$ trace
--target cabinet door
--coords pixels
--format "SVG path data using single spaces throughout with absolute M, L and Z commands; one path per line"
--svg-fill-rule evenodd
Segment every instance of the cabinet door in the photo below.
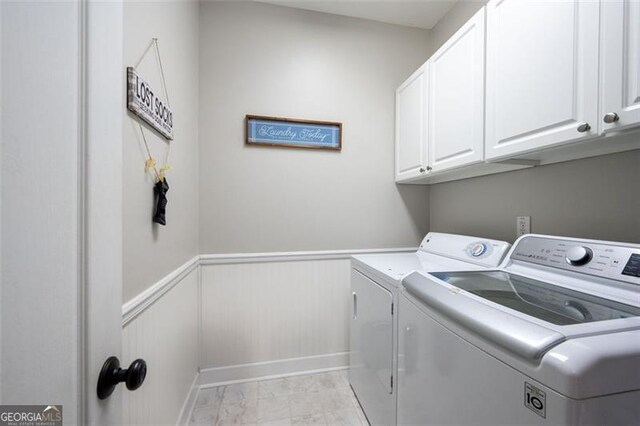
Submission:
M 640 2 L 627 0 L 610 0 L 602 3 L 601 34 L 601 99 L 600 118 L 603 132 L 622 129 L 640 124 Z
M 427 115 L 426 110 L 427 88 L 427 75 L 428 65 L 426 62 L 396 90 L 396 131 L 395 140 L 396 182 L 419 176 L 425 172 L 427 157 Z
M 350 367 L 349 376 L 351 385 L 371 424 L 390 425 L 395 423 L 395 395 L 392 389 L 393 347 L 392 294 L 388 291 L 352 268 L 351 284 L 353 295 L 353 304 L 350 340 Z
M 432 167 L 433 172 L 483 161 L 484 147 L 484 82 L 485 12 L 484 7 L 431 57 L 429 70 L 428 129 L 429 160 L 428 165 Z
M 597 135 L 599 3 L 595 1 L 565 0 L 491 0 L 487 6 L 487 89 L 486 149 L 485 154 L 487 159 L 512 156 Z

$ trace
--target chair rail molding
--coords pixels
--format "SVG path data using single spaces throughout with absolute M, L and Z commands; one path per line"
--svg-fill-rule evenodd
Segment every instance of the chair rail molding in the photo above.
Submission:
M 200 265 L 221 264 L 254 263 L 269 262 L 303 261 L 347 259 L 354 255 L 382 253 L 395 253 L 416 251 L 418 248 L 394 248 L 390 249 L 343 250 L 307 251 L 283 252 L 253 253 L 221 254 L 206 254 L 200 255 Z
M 195 256 L 156 283 L 127 302 L 122 305 L 122 327 L 124 327 L 136 317 L 146 310 L 165 294 L 180 282 L 192 271 L 199 266 L 199 256 Z
M 354 255 L 384 253 L 416 252 L 417 247 L 409 247 L 405 248 L 335 250 L 282 252 L 248 253 L 216 254 L 203 254 L 195 256 L 151 286 L 122 305 L 122 326 L 125 326 L 148 308 L 176 285 L 186 276 L 197 267 L 204 265 L 239 264 L 277 262 L 347 259 Z

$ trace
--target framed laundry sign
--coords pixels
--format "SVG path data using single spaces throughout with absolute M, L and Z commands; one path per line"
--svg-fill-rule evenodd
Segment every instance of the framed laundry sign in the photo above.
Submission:
M 341 151 L 342 145 L 342 123 L 334 122 L 306 120 L 252 115 L 246 115 L 246 144 L 251 145 L 330 150 Z

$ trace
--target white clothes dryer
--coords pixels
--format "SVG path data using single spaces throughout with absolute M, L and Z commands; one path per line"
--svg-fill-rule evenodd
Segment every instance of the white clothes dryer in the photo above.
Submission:
M 350 362 L 349 381 L 369 422 L 375 425 L 396 425 L 396 393 L 397 345 L 398 289 L 403 278 L 413 271 L 480 270 L 498 266 L 510 248 L 509 243 L 473 237 L 431 232 L 425 236 L 418 251 L 414 253 L 377 254 L 353 256 L 351 281 L 352 297 L 352 310 L 350 336 Z

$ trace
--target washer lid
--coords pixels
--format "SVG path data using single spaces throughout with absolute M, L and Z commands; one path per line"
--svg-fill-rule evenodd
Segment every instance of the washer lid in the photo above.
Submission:
M 503 271 L 474 271 L 470 272 L 435 272 L 430 274 L 442 281 L 480 297 L 538 319 L 557 325 L 569 325 L 640 316 L 640 308 L 545 282 Z
M 419 273 L 412 273 L 403 280 L 403 286 L 411 294 L 430 308 L 485 340 L 531 362 L 537 362 L 547 351 L 565 340 L 565 335 L 553 330 L 509 314 L 468 297 L 455 288 L 450 289 Z
M 435 277 L 416 272 L 403 279 L 404 291 L 412 296 L 413 301 L 424 305 L 427 314 L 443 320 L 446 327 L 472 344 L 510 366 L 559 393 L 572 399 L 583 399 L 612 394 L 640 390 L 640 317 L 635 317 L 616 320 L 561 326 L 545 322 L 495 305 Z

